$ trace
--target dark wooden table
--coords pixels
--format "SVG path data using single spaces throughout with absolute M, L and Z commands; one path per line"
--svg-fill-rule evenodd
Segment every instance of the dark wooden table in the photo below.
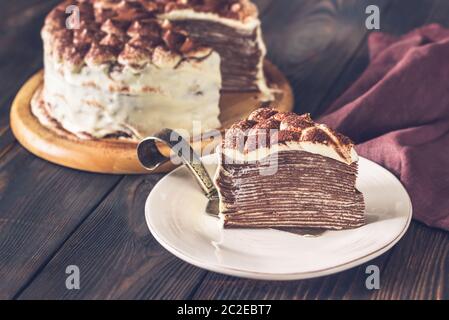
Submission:
M 150 234 L 144 220 L 144 205 L 147 195 L 163 175 L 123 176 L 91 174 L 68 169 L 43 161 L 23 149 L 14 138 L 9 127 L 9 108 L 16 93 L 27 78 L 42 67 L 42 51 L 39 33 L 45 15 L 57 1 L 18 0 L 0 2 L 0 278 L 0 299 L 28 299 L 32 298 L 57 299 L 106 299 L 110 298 L 131 299 L 378 299 L 449 299 L 449 233 L 413 222 L 405 237 L 391 250 L 373 261 L 381 270 L 380 290 L 369 291 L 365 287 L 365 265 L 334 275 L 305 281 L 277 282 L 245 280 L 208 272 L 185 263 L 164 250 Z M 284 71 L 294 87 L 297 101 L 296 110 L 302 112 L 309 111 L 316 114 L 339 95 L 364 69 L 368 63 L 366 43 L 365 9 L 368 4 L 376 4 L 381 8 L 381 30 L 399 35 L 426 23 L 438 22 L 449 27 L 449 1 L 445 0 L 259 0 L 259 4 L 270 58 Z M 81 290 L 67 290 L 65 269 L 69 265 L 78 265 L 81 272 Z

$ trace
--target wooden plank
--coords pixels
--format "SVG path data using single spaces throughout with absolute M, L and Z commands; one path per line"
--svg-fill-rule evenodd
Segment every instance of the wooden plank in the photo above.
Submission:
M 33 156 L 16 145 L 0 160 L 0 299 L 12 298 L 33 276 L 52 255 L 72 232 L 98 204 L 104 196 L 119 182 L 122 177 L 90 174 L 66 169 L 50 164 Z
M 40 35 L 40 31 L 45 17 L 48 12 L 54 4 L 59 2 L 58 0 L 48 1 L 39 1 L 35 0 L 29 1 L 14 1 L 14 5 L 7 3 L 2 4 L 0 8 L 0 31 L 2 35 L 0 39 L 0 68 L 11 65 L 24 63 L 29 59 L 35 56 L 40 57 L 42 53 L 42 43 Z
M 163 249 L 150 234 L 146 225 L 144 215 L 144 205 L 149 192 L 162 175 L 151 175 L 147 176 L 127 176 L 62 247 L 55 256 L 19 297 L 19 299 L 171 299 L 188 298 L 206 272 L 181 261 Z M 65 286 L 66 275 L 65 270 L 67 265 L 77 265 L 80 270 L 80 290 L 67 290 Z
M 0 159 L 5 155 L 12 149 L 14 145 L 15 139 L 9 127 L 3 128 L 5 129 L 0 130 Z
M 5 154 L 4 150 L 10 149 L 14 141 L 14 139 L 9 129 L 9 110 L 15 95 L 24 82 L 34 73 L 42 67 L 42 44 L 40 38 L 40 31 L 45 15 L 58 0 L 44 2 L 35 0 L 29 1 L 19 0 L 21 1 L 14 1 L 14 5 L 8 2 L 2 3 L 0 9 L 0 31 L 2 35 L 0 39 L 0 86 L 2 89 L 2 94 L 0 97 L 0 146 L 2 151 L 0 151 L 0 157 Z
M 40 69 L 42 64 L 41 55 L 37 55 L 26 59 L 21 63 L 10 63 L 4 68 L 0 68 L 0 85 L 3 89 L 3 94 L 0 98 L 0 158 L 11 148 L 15 141 L 15 138 L 10 129 L 9 115 L 10 107 L 17 92 L 21 86 L 34 71 Z M 21 58 L 24 58 L 24 55 L 20 55 Z
M 449 233 L 442 231 L 426 227 L 419 223 L 415 222 L 412 229 L 408 232 L 405 240 L 394 251 L 388 263 L 384 267 L 382 281 L 381 290 L 375 292 L 372 298 L 381 299 L 433 299 L 445 300 L 449 299 Z
M 2 18 L 0 21 L 0 30 L 3 32 L 14 32 L 19 27 L 29 25 L 30 20 L 32 20 L 37 16 L 39 12 L 47 12 L 58 3 L 60 3 L 60 0 L 15 0 L 12 2 L 4 1 L 0 2 L 0 11 Z
M 278 65 L 290 81 L 295 92 L 296 112 L 314 112 L 318 107 L 325 93 L 329 91 L 333 84 L 359 47 L 368 32 L 365 26 L 366 15 L 365 10 L 368 5 L 373 4 L 378 5 L 382 12 L 386 13 L 390 0 L 351 0 L 347 1 L 313 0 L 294 1 L 280 0 L 269 6 L 263 0 L 262 25 L 268 49 L 268 56 L 271 61 Z
M 257 299 L 290 300 L 299 300 L 334 299 L 338 300 L 345 299 L 368 299 L 373 293 L 365 288 L 366 275 L 365 272 L 367 264 L 358 268 L 340 273 L 336 275 L 299 281 L 280 282 L 278 281 L 260 281 L 241 279 L 220 275 L 213 273 L 208 273 L 203 282 L 193 297 L 193 299 L 215 299 L 226 300 L 230 299 L 247 300 Z M 388 255 L 385 255 L 370 262 L 370 264 L 379 265 L 384 264 L 388 259 Z

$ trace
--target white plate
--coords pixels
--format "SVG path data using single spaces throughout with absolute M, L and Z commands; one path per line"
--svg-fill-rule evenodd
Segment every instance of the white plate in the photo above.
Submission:
M 147 224 L 152 234 L 163 247 L 176 256 L 196 266 L 212 271 L 235 276 L 271 280 L 287 280 L 311 278 L 339 272 L 364 263 L 382 254 L 391 248 L 405 233 L 411 220 L 412 210 L 410 198 L 402 185 L 389 171 L 362 157 L 359 162 L 359 176 L 356 187 L 364 194 L 366 203 L 367 225 L 356 229 L 340 231 L 327 231 L 316 237 L 304 236 L 271 229 L 236 229 L 224 230 L 220 228 L 218 219 L 207 215 L 204 211 L 207 201 L 200 189 L 185 167 L 180 167 L 162 179 L 154 188 L 148 198 L 145 210 Z M 212 176 L 216 168 L 216 159 L 213 155 L 204 158 L 208 170 Z

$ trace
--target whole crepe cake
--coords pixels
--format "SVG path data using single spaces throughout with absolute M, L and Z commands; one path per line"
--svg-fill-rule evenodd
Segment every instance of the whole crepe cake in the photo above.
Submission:
M 358 170 L 358 156 L 350 139 L 336 132 L 325 125 L 314 123 L 309 114 L 299 115 L 292 113 L 279 112 L 270 108 L 262 108 L 253 112 L 248 118 L 233 125 L 227 132 L 219 152 L 220 161 L 215 180 L 219 195 L 221 220 L 225 228 L 301 228 L 344 229 L 360 227 L 365 223 L 364 211 L 365 207 L 363 194 L 356 189 L 356 181 Z
M 220 127 L 218 119 L 220 92 L 259 91 L 266 101 L 272 100 L 273 96 L 263 73 L 263 61 L 266 53 L 256 7 L 248 0 L 76 0 L 63 2 L 48 14 L 42 32 L 45 68 L 43 88 L 36 93 L 32 102 L 32 112 L 43 124 L 63 134 L 83 139 L 117 137 L 138 140 L 165 127 L 191 129 L 194 121 L 200 122 L 203 131 Z M 68 29 L 66 8 L 74 4 L 79 9 L 79 24 Z

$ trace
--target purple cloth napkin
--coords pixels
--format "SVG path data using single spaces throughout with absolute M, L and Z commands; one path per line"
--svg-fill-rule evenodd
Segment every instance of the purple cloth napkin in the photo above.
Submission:
M 357 143 L 356 149 L 360 155 L 376 162 L 393 172 L 402 182 L 409 193 L 413 204 L 414 218 L 428 225 L 449 230 L 449 30 L 433 23 L 401 37 L 395 37 L 381 33 L 371 33 L 368 43 L 371 61 L 367 69 L 349 89 L 327 109 L 320 121 L 325 123 L 348 136 Z

